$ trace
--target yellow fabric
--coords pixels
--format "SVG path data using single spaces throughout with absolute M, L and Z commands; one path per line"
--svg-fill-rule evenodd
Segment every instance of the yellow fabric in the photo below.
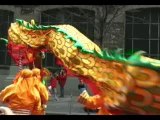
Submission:
M 83 92 L 83 94 L 82 92 L 78 98 L 78 101 L 84 105 L 88 108 L 92 109 L 96 109 L 100 107 L 102 107 L 102 106 L 104 102 L 103 98 L 99 95 L 89 96 L 88 92 L 86 91 Z
M 26 72 L 24 69 L 21 75 L 14 84 L 12 84 L 8 86 L 3 90 L 1 91 L 0 96 L 0 101 L 5 103 L 9 105 L 7 106 L 13 109 L 25 109 L 30 110 L 33 115 L 42 115 L 44 114 L 44 110 L 42 106 L 43 104 L 47 104 L 48 98 L 48 92 L 46 88 L 42 83 L 37 77 L 33 76 L 32 71 L 31 71 L 27 69 Z

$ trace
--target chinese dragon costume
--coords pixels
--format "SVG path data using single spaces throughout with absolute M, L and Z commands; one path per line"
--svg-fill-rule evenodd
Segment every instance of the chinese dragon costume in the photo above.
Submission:
M 148 57 L 144 56 L 142 51 L 137 52 L 126 58 L 118 51 L 111 52 L 107 50 L 102 50 L 93 42 L 74 27 L 70 25 L 50 25 L 46 26 L 42 25 L 36 25 L 32 19 L 31 23 L 21 20 L 17 19 L 16 23 L 12 23 L 8 31 L 8 51 L 18 65 L 19 58 L 15 52 L 22 51 L 22 64 L 28 64 L 32 62 L 35 58 L 36 54 L 41 51 L 47 51 L 53 53 L 58 61 L 59 65 L 63 66 L 67 72 L 67 76 L 74 76 L 78 77 L 84 81 L 90 88 L 93 94 L 91 96 L 85 91 L 80 95 L 78 101 L 83 104 L 87 107 L 93 109 L 99 109 L 98 115 L 111 115 L 124 114 L 128 113 L 145 115 L 152 114 L 160 114 L 160 60 L 153 59 Z

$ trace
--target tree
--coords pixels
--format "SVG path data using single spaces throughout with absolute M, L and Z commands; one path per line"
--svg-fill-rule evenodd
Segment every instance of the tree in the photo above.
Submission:
M 103 47 L 103 41 L 106 40 L 106 33 L 110 32 L 110 29 L 112 25 L 115 18 L 116 18 L 123 13 L 122 11 L 125 6 L 126 5 L 91 5 L 91 8 L 89 9 L 93 9 L 95 12 L 95 19 L 94 21 L 92 16 L 91 18 L 88 14 L 87 15 L 84 9 L 79 8 L 80 14 L 77 14 L 77 13 L 73 11 L 72 14 L 75 14 L 73 15 L 77 16 L 87 19 L 93 24 L 95 33 L 96 35 L 96 39 L 98 39 L 99 43 L 100 46 Z M 67 11 L 70 12 L 72 11 Z M 74 7 L 73 5 L 72 7 Z
M 98 18 L 96 23 L 95 24 L 95 29 L 99 35 L 100 46 L 104 45 L 103 44 L 103 41 L 106 40 L 106 35 L 107 31 L 109 34 L 110 30 L 110 29 L 115 18 L 119 16 L 121 13 L 118 12 L 123 8 L 123 6 L 115 5 L 103 5 L 102 4 L 101 9 L 97 8 L 97 18 Z M 110 18 L 109 15 L 111 12 L 112 16 Z

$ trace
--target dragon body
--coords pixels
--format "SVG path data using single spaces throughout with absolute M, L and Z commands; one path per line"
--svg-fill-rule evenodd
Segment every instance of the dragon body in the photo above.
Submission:
M 111 52 L 100 49 L 97 45 L 75 28 L 70 25 L 49 25 L 51 26 L 36 25 L 33 20 L 29 23 L 25 21 L 21 20 L 16 20 L 18 22 L 12 23 L 8 31 L 8 41 L 9 39 L 8 48 L 10 53 L 11 53 L 13 58 L 15 58 L 14 53 L 10 51 L 15 47 L 20 45 L 26 50 L 23 58 L 26 64 L 33 61 L 37 53 L 43 49 L 45 49 L 54 54 L 59 61 L 62 66 L 67 70 L 68 75 L 76 76 L 84 80 L 88 85 L 91 89 L 94 95 L 92 97 L 86 93 L 81 94 L 80 98 L 80 102 L 88 107 L 93 108 L 100 108 L 99 114 L 119 114 L 114 112 L 110 109 L 117 109 L 122 114 L 127 112 L 135 114 L 160 114 L 160 61 L 143 56 L 141 52 L 138 52 L 132 55 L 128 58 L 123 57 L 119 51 Z M 14 61 L 18 61 L 17 59 Z

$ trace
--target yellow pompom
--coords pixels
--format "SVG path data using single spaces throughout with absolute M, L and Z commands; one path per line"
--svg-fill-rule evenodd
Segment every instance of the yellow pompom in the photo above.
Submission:
M 35 20 L 32 19 L 31 21 L 31 25 L 35 25 Z
M 29 69 L 23 69 L 21 72 L 21 76 L 24 78 L 28 78 L 32 76 L 32 71 Z

